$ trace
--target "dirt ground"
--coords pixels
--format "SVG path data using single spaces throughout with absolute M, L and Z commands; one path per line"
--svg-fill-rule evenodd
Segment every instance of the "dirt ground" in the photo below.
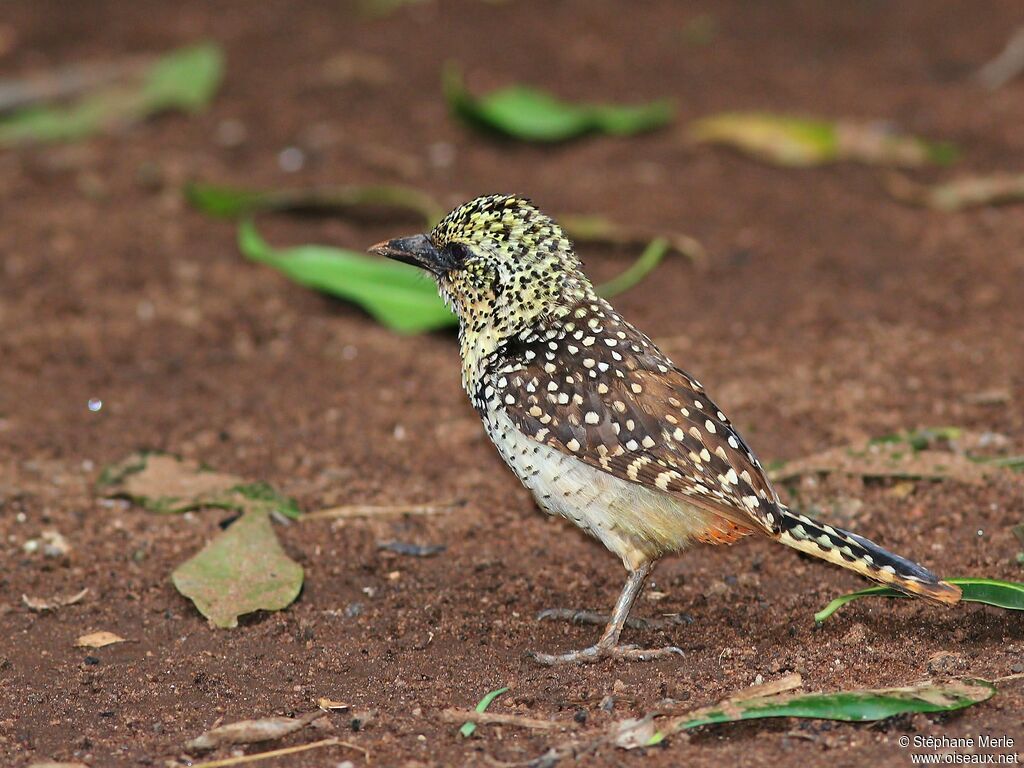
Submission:
M 974 605 L 946 610 L 908 601 L 861 601 L 816 629 L 811 615 L 833 597 L 862 585 L 858 578 L 759 539 L 664 560 L 636 614 L 685 614 L 693 621 L 667 630 L 626 630 L 629 642 L 683 647 L 682 659 L 547 670 L 523 658 L 529 649 L 564 650 L 592 643 L 599 629 L 534 620 L 552 605 L 608 609 L 625 575 L 616 559 L 571 527 L 541 515 L 489 445 L 459 385 L 458 352 L 451 333 L 403 338 L 376 325 L 356 308 L 312 293 L 238 256 L 232 226 L 188 209 L 179 193 L 188 178 L 255 186 L 399 182 L 420 186 L 452 205 L 479 193 L 517 190 L 552 212 L 598 212 L 650 229 L 688 232 L 707 245 L 707 269 L 674 259 L 616 305 L 704 383 L 766 462 L 791 459 L 865 437 L 945 424 L 1006 436 L 1009 453 L 1024 453 L 1024 217 L 1019 206 L 951 215 L 908 208 L 886 197 L 879 170 L 849 164 L 801 172 L 768 167 L 725 151 L 687 146 L 681 130 L 687 120 L 720 110 L 756 108 L 895 121 L 905 130 L 958 143 L 963 171 L 1020 170 L 1024 147 L 1024 81 L 989 94 L 970 79 L 1023 19 L 1019 2 L 813 3 L 423 2 L 381 19 L 365 19 L 340 2 L 61 3 L 24 0 L 2 4 L 0 67 L 6 74 L 170 48 L 205 37 L 221 41 L 229 57 L 224 88 L 206 114 L 161 118 L 118 136 L 0 154 L 0 764 L 76 759 L 92 766 L 185 765 L 182 745 L 217 722 L 309 711 L 322 696 L 354 706 L 272 746 L 297 745 L 335 734 L 368 752 L 334 746 L 265 763 L 274 766 L 522 764 L 566 737 L 556 733 L 484 726 L 468 741 L 441 714 L 448 707 L 472 707 L 489 689 L 510 686 L 493 711 L 569 720 L 577 730 L 645 713 L 667 697 L 682 706 L 709 704 L 756 681 L 799 670 L 809 690 L 905 685 L 935 675 L 1003 676 L 1021 671 L 1024 629 L 1020 616 Z M 277 528 L 286 550 L 306 568 L 305 591 L 287 611 L 247 618 L 237 630 L 214 630 L 172 586 L 168 573 L 211 537 L 228 512 L 162 516 L 98 497 L 92 488 L 102 467 L 139 448 L 157 448 L 274 485 L 310 510 L 338 504 L 462 503 L 451 514 L 372 521 L 305 522 Z M 1006 473 L 981 486 L 927 482 L 897 489 L 886 483 L 824 481 L 800 486 L 800 502 L 943 573 L 1022 580 L 1010 527 L 1024 520 L 1021 477 Z M 903 734 L 1024 736 L 1024 688 L 1008 682 L 991 701 L 953 716 L 900 718 L 871 726 L 785 720 L 712 727 L 640 753 L 603 747 L 581 759 L 586 765 L 910 765 Z M 632 100 L 672 96 L 680 109 L 676 127 L 635 139 L 597 138 L 548 149 L 493 141 L 452 122 L 439 96 L 439 71 L 446 60 L 460 61 L 477 90 L 522 80 L 577 99 Z M 411 230 L 416 223 L 267 219 L 262 225 L 273 242 L 330 242 L 356 248 Z M 611 276 L 633 253 L 592 247 L 582 253 L 595 277 Z M 28 611 L 20 596 L 72 595 L 87 586 L 82 602 L 44 615 Z M 54 528 L 73 548 L 61 559 L 24 551 L 25 542 Z M 96 651 L 73 647 L 75 637 L 92 630 L 111 630 L 132 641 Z M 387 539 L 447 547 L 433 558 L 405 557 L 377 549 Z M 712 41 L 701 45 L 684 31 L 702 13 L 715 20 Z M 282 170 L 278 154 L 291 145 L 303 148 L 307 163 L 295 173 Z

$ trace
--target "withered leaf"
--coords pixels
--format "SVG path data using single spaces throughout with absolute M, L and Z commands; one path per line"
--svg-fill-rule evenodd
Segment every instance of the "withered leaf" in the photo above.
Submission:
M 244 720 L 216 727 L 185 744 L 185 750 L 192 753 L 212 750 L 224 746 L 255 743 L 282 738 L 303 728 L 326 714 L 323 710 L 318 709 L 295 718 L 278 716 L 254 720 Z
M 239 616 L 260 610 L 276 611 L 288 606 L 299 594 L 303 580 L 303 567 L 287 556 L 274 533 L 267 510 L 249 510 L 195 555 L 176 569 L 171 576 L 177 590 L 192 600 L 198 610 L 216 626 L 224 628 L 236 628 Z

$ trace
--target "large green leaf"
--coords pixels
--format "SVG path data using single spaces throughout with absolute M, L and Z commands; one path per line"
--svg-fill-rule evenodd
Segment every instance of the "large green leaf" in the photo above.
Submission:
M 276 538 L 267 510 L 263 508 L 248 511 L 204 547 L 200 552 L 177 568 L 171 576 L 177 590 L 192 600 L 198 610 L 216 626 L 227 629 L 237 626 L 239 616 L 261 610 L 274 611 L 283 609 L 296 599 L 301 589 L 304 574 L 301 566 L 289 558 Z
M 519 85 L 500 89 L 483 96 L 475 96 L 466 89 L 460 72 L 454 65 L 445 69 L 443 89 L 451 111 L 470 124 L 517 139 L 536 142 L 558 142 L 593 133 L 628 135 L 649 131 L 666 125 L 673 119 L 674 109 L 669 101 L 663 100 L 640 105 L 619 105 L 564 102 L 543 91 Z
M 403 333 L 423 332 L 457 325 L 456 319 L 439 297 L 435 285 L 420 270 L 401 263 L 362 254 L 354 251 L 321 245 L 300 245 L 281 250 L 274 249 L 262 238 L 250 219 L 240 224 L 238 238 L 240 250 L 247 257 L 274 267 L 299 284 L 332 294 L 360 305 L 382 324 Z M 631 267 L 608 283 L 597 288 L 602 295 L 610 296 L 634 286 L 658 265 L 668 250 L 668 242 L 662 238 L 650 243 L 641 256 Z
M 75 140 L 119 125 L 136 122 L 156 113 L 172 110 L 195 112 L 204 107 L 213 96 L 221 80 L 223 68 L 223 55 L 219 47 L 212 44 L 204 44 L 177 50 L 159 59 L 132 81 L 104 87 L 84 94 L 67 105 L 27 107 L 0 118 L 0 146 L 31 142 L 51 142 Z
M 783 694 L 745 699 L 735 699 L 670 720 L 667 728 L 663 728 L 650 739 L 649 744 L 660 742 L 667 733 L 690 729 L 705 725 L 775 717 L 794 717 L 856 722 L 869 722 L 907 713 L 926 713 L 954 711 L 985 701 L 994 695 L 996 689 L 991 683 L 981 680 L 956 680 L 942 683 L 925 683 L 909 687 L 855 690 L 830 693 L 798 694 Z
M 245 256 L 278 269 L 295 282 L 359 304 L 379 322 L 395 330 L 406 333 L 416 333 L 452 326 L 457 321 L 438 296 L 435 285 L 420 271 L 410 266 L 344 249 L 318 245 L 300 245 L 281 250 L 275 249 L 262 239 L 251 220 L 241 222 L 238 236 L 239 248 Z
M 975 602 L 1011 610 L 1024 610 L 1024 584 L 983 578 L 954 578 L 946 580 L 962 589 L 962 602 Z M 876 586 L 841 596 L 832 601 L 814 616 L 816 622 L 823 622 L 844 605 L 862 597 L 872 596 L 895 597 L 908 597 L 903 593 L 885 586 Z
M 213 97 L 222 79 L 224 56 L 219 46 L 207 43 L 177 50 L 159 59 L 145 76 L 141 86 L 141 104 L 144 115 L 164 110 L 175 109 L 192 112 L 200 111 L 207 106 Z

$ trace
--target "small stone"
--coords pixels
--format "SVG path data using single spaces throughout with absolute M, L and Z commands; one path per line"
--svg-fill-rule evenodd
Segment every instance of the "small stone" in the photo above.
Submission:
M 284 172 L 293 173 L 302 170 L 306 163 L 306 156 L 301 148 L 294 146 L 289 146 L 282 150 L 278 156 L 278 165 Z
M 863 624 L 858 622 L 853 625 L 842 638 L 841 643 L 848 645 L 859 645 L 864 643 L 869 635 L 867 629 Z
M 227 148 L 234 148 L 239 146 L 245 142 L 248 136 L 248 131 L 244 123 L 236 119 L 227 119 L 220 122 L 217 126 L 215 136 L 216 142 L 221 146 Z
M 927 667 L 930 673 L 935 674 L 951 674 L 966 669 L 968 666 L 963 656 L 949 651 L 940 651 L 933 654 L 928 658 Z
M 705 596 L 710 597 L 718 597 L 725 594 L 729 591 L 729 587 L 723 580 L 713 580 L 704 591 Z

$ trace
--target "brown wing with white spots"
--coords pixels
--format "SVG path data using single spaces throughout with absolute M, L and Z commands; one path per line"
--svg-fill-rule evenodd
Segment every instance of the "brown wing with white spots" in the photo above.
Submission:
M 585 302 L 559 322 L 505 347 L 493 360 L 481 392 L 474 399 L 481 404 L 498 401 L 518 428 L 528 435 L 618 477 L 660 490 L 720 515 L 737 526 L 736 536 L 754 530 L 777 534 L 781 517 L 777 496 L 756 458 L 697 381 L 673 365 L 646 336 L 622 319 L 605 301 Z

